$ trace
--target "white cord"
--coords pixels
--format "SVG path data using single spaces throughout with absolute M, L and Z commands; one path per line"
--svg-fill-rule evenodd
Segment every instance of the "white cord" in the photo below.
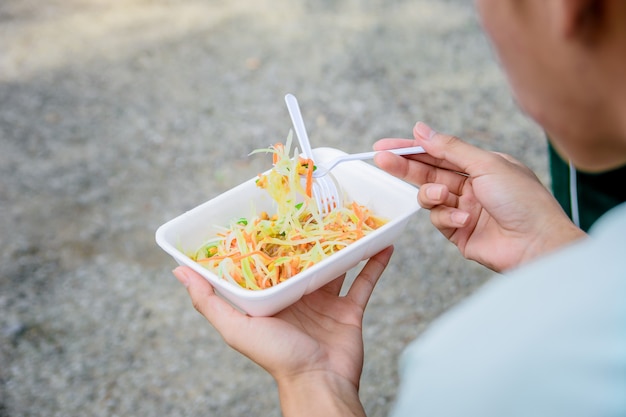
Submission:
M 571 161 L 569 161 L 569 179 L 570 199 L 572 220 L 577 227 L 580 227 L 578 202 L 577 183 L 576 169 Z

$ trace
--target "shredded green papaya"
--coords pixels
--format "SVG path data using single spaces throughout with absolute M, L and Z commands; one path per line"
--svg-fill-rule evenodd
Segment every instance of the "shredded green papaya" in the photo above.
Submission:
M 321 213 L 311 195 L 312 183 L 313 161 L 299 157 L 296 149 L 291 157 L 292 136 L 290 133 L 285 144 L 280 143 L 268 148 L 255 150 L 251 153 L 270 152 L 273 158 L 273 168 L 266 173 L 259 175 L 256 184 L 267 191 L 275 203 L 276 213 L 272 215 L 262 212 L 252 218 L 240 218 L 233 220 L 227 228 L 200 246 L 190 257 L 222 278 L 249 290 L 261 290 L 281 283 L 349 245 L 386 223 L 385 219 L 375 216 L 369 209 L 354 202 L 333 209 L 327 214 Z

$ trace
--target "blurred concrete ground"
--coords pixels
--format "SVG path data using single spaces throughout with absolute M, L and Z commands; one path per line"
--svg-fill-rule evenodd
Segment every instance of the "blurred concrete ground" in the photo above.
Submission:
M 154 243 L 154 230 L 164 222 L 267 168 L 267 160 L 247 156 L 249 151 L 284 139 L 291 126 L 282 96 L 288 91 L 298 95 L 314 146 L 332 146 L 351 152 L 368 150 L 376 139 L 387 136 L 409 137 L 417 119 L 488 148 L 513 154 L 546 178 L 545 145 L 540 131 L 517 110 L 468 1 L 460 0 L 285 1 L 153 0 L 108 1 L 104 0 L 2 0 L 0 10 L 0 416 L 110 416 L 117 415 L 206 416 L 280 415 L 273 381 L 262 370 L 225 346 L 216 332 L 194 311 L 185 292 L 169 272 L 176 265 Z M 369 416 L 385 416 L 395 396 L 397 355 L 431 320 L 475 290 L 491 274 L 475 264 L 466 261 L 430 226 L 427 212 L 419 212 L 397 244 L 394 259 L 371 299 L 365 322 L 366 363 L 362 383 L 362 398 Z

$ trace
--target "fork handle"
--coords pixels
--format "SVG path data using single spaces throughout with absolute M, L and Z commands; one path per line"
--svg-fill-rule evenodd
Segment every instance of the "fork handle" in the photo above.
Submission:
M 374 151 L 352 154 L 348 154 L 344 160 L 358 160 L 371 159 L 377 154 L 381 152 L 389 152 L 393 153 L 397 155 L 407 155 L 425 153 L 425 150 L 420 146 L 416 146 L 414 147 L 410 147 L 391 149 L 378 151 Z
M 374 151 L 343 155 L 333 160 L 330 165 L 323 167 L 328 171 L 335 167 L 338 164 L 342 162 L 356 160 L 362 160 L 373 159 L 375 155 L 381 152 L 389 152 L 393 153 L 397 155 L 407 155 L 425 153 L 425 150 L 420 146 L 413 146 L 415 147 L 410 147 L 391 149 L 378 151 Z
M 313 155 L 308 136 L 298 102 L 295 96 L 289 93 L 290 94 L 286 94 L 285 99 L 292 122 L 303 153 L 307 159 L 313 159 Z

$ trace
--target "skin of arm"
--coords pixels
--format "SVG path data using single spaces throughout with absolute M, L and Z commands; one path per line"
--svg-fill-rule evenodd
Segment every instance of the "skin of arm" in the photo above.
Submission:
M 311 373 L 292 378 L 277 380 L 281 407 L 284 416 L 322 417 L 327 416 L 344 416 L 365 417 L 366 415 L 361 403 L 356 387 L 344 379 L 322 372 L 318 375 Z

